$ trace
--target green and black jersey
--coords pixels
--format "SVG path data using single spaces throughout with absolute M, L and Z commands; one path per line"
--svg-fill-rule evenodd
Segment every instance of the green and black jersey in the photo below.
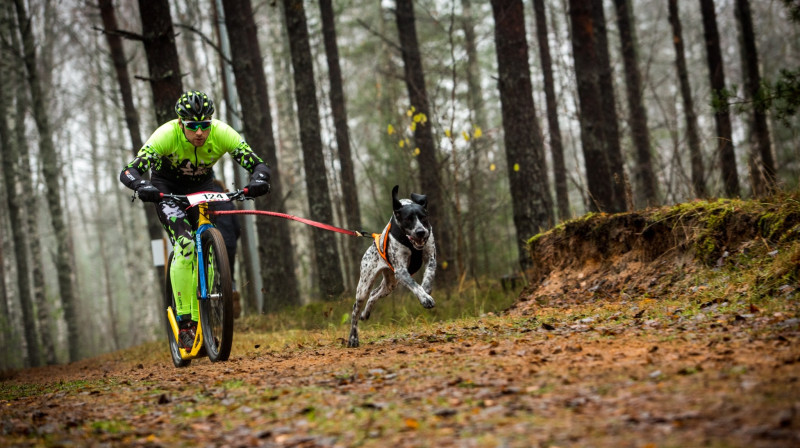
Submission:
M 267 165 L 250 147 L 238 132 L 224 122 L 213 119 L 209 136 L 203 146 L 196 147 L 185 137 L 178 118 L 161 125 L 150 137 L 132 161 L 123 170 L 119 179 L 130 188 L 135 189 L 135 185 L 141 180 L 141 175 L 152 169 L 153 176 L 169 182 L 191 187 L 203 184 L 213 178 L 213 166 L 226 153 L 230 153 L 236 162 L 252 174 L 256 166 L 260 164 Z

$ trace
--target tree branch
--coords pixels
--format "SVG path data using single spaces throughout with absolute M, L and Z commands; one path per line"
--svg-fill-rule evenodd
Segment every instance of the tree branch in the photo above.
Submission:
M 206 37 L 204 33 L 194 27 L 190 25 L 179 24 L 175 24 L 175 27 L 182 28 L 190 31 L 196 34 L 207 44 L 213 48 L 224 61 L 228 64 L 233 65 L 232 61 L 230 59 L 226 58 L 222 51 L 213 41 Z
M 105 34 L 117 35 L 121 37 L 129 40 L 140 41 L 144 41 L 144 37 L 143 35 L 123 30 L 109 30 L 96 26 L 92 26 L 92 29 L 99 31 Z

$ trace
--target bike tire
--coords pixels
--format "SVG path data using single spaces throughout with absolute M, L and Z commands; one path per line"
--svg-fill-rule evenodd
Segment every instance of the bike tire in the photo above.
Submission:
M 203 254 L 203 268 L 205 273 L 209 299 L 200 300 L 200 314 L 204 343 L 209 358 L 212 362 L 225 361 L 229 358 L 232 345 L 233 331 L 233 302 L 232 281 L 224 239 L 218 229 L 210 228 L 202 233 L 201 239 Z
M 173 253 L 170 252 L 166 266 L 164 303 L 163 316 L 166 325 L 166 329 L 170 353 L 175 367 L 185 367 L 191 364 L 191 359 L 182 359 L 179 346 L 176 340 L 169 320 L 167 316 L 167 310 L 170 306 L 177 317 L 177 309 L 172 290 L 169 265 L 170 267 L 173 257 Z

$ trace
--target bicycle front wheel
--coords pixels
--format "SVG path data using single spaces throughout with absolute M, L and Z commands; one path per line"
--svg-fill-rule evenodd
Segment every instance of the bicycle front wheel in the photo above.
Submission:
M 204 343 L 209 359 L 214 362 L 227 360 L 231 350 L 233 334 L 233 304 L 232 281 L 226 248 L 221 233 L 215 228 L 210 228 L 202 233 L 203 266 L 208 292 L 208 298 L 200 301 L 200 314 Z

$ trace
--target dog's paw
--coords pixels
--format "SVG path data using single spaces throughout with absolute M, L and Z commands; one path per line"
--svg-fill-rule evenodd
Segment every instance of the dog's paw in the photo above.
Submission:
M 433 298 L 429 295 L 426 294 L 426 295 L 420 298 L 420 302 L 424 308 L 429 309 L 434 307 L 435 306 L 435 302 Z
M 350 337 L 347 344 L 348 348 L 355 348 L 359 347 L 359 340 L 357 336 L 356 337 L 350 336 Z

